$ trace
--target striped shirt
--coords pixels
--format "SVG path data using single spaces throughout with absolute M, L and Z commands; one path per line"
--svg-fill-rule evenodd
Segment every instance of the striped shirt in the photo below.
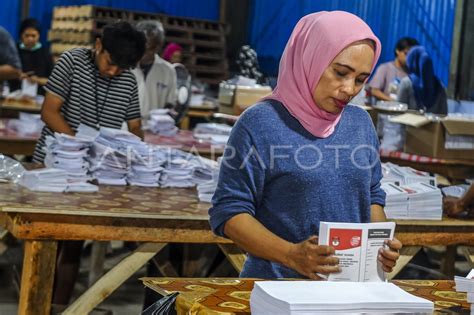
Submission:
M 101 76 L 96 66 L 93 52 L 89 49 L 77 48 L 63 53 L 52 72 L 45 87 L 46 91 L 61 98 L 64 102 L 61 108 L 61 113 L 68 124 L 75 132 L 81 123 L 94 128 L 105 127 L 120 129 L 125 121 L 141 118 L 136 79 L 130 70 L 123 71 L 120 75 L 110 78 Z M 42 163 L 45 156 L 45 137 L 54 133 L 51 129 L 45 126 L 36 147 L 33 158 L 34 162 Z

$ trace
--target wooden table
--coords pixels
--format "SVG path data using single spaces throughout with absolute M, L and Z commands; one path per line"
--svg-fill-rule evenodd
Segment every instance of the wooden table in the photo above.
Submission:
M 210 141 L 201 140 L 194 138 L 192 131 L 188 130 L 179 130 L 177 134 L 173 136 L 165 136 L 154 134 L 148 131 L 145 132 L 144 137 L 144 142 L 157 145 L 168 146 L 208 158 L 215 160 L 223 154 L 225 145 L 216 145 L 209 142 Z
M 209 229 L 207 210 L 210 204 L 199 203 L 194 189 L 153 189 L 130 186 L 101 186 L 98 193 L 45 193 L 33 192 L 8 184 L 0 184 L 0 222 L 4 222 L 9 231 L 17 238 L 25 241 L 25 252 L 20 297 L 19 314 L 49 314 L 57 246 L 57 240 L 91 240 L 104 241 L 117 240 L 145 242 L 141 247 L 106 274 L 75 302 L 69 308 L 64 314 L 85 314 L 96 306 L 150 259 L 168 243 L 209 243 L 218 244 L 235 268 L 240 271 L 246 257 L 232 245 L 230 240 L 215 236 Z M 405 250 L 415 246 L 464 244 L 474 246 L 474 222 L 461 220 L 447 219 L 441 221 L 397 221 L 397 236 L 405 245 Z
M 35 149 L 36 143 L 39 138 L 40 134 L 30 134 L 24 135 L 12 130 L 6 129 L 8 123 L 8 119 L 0 119 L 0 153 L 7 155 L 19 154 L 31 156 Z
M 19 314 L 49 314 L 50 310 L 58 240 L 94 240 L 103 241 L 116 240 L 146 242 L 137 249 L 131 256 L 127 257 L 99 280 L 62 314 L 86 314 L 157 253 L 169 242 L 180 243 L 211 243 L 218 244 L 228 256 L 233 264 L 242 267 L 241 257 L 233 255 L 233 246 L 229 240 L 215 236 L 210 230 L 208 222 L 208 212 L 209 204 L 199 203 L 194 189 L 163 189 L 120 186 L 101 186 L 98 193 L 46 193 L 34 192 L 9 184 L 0 184 L 0 222 L 4 221 L 8 230 L 17 238 L 25 241 L 25 252 L 20 295 Z
M 457 245 L 474 246 L 474 220 L 470 219 L 458 219 L 443 217 L 442 221 L 420 220 L 394 220 L 397 223 L 395 236 L 402 242 L 404 248 L 400 251 L 401 256 L 389 278 L 393 278 L 418 252 L 424 246 L 447 246 L 442 268 L 443 273 L 449 276 L 454 276 L 454 265 Z M 465 253 L 466 258 L 471 262 L 474 258 L 474 254 L 467 249 Z
M 189 279 L 163 278 L 142 278 L 141 280 L 145 286 L 164 296 L 173 292 L 179 292 L 175 306 L 178 315 L 185 314 L 192 314 L 196 315 L 207 314 L 224 314 L 228 315 L 233 314 L 250 314 L 250 295 L 256 279 L 220 278 L 193 278 Z M 466 293 L 459 293 L 454 290 L 454 281 L 430 280 L 400 280 L 392 282 L 412 294 L 433 301 L 435 309 L 435 313 L 452 314 L 459 314 L 464 313 L 469 314 L 470 310 L 470 306 L 467 301 Z
M 0 100 L 0 110 L 3 111 L 17 111 L 33 113 L 39 113 L 41 112 L 42 104 L 39 104 L 35 102 L 26 102 L 18 100 L 12 99 L 4 99 Z

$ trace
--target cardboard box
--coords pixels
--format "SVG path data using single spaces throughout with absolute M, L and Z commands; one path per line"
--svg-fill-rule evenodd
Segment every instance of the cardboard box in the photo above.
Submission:
M 239 115 L 247 108 L 252 105 L 258 102 L 262 98 L 272 93 L 271 87 L 267 86 L 250 87 L 248 86 L 237 86 L 234 94 L 233 105 L 234 110 L 234 114 Z
M 407 126 L 406 133 L 405 152 L 419 155 L 445 159 L 459 159 L 474 160 L 474 149 L 445 149 L 445 134 L 447 131 L 450 135 L 469 136 L 474 137 L 474 121 L 462 120 L 446 119 L 439 122 L 429 122 L 419 127 Z

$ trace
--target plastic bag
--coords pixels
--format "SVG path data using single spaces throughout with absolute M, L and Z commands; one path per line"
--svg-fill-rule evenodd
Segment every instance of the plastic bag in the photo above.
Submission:
M 165 296 L 154 303 L 142 312 L 142 315 L 174 315 L 176 314 L 175 307 L 175 302 L 177 297 L 179 293 L 177 292 L 170 294 Z
M 0 182 L 10 182 L 17 183 L 22 176 L 25 171 L 24 167 L 21 164 L 21 163 L 9 157 L 5 156 L 2 154 L 0 154 Z

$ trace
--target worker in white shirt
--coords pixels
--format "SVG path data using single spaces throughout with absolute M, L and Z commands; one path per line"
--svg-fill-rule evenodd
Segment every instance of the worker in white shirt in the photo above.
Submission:
M 145 53 L 136 68 L 132 70 L 137 80 L 141 114 L 143 119 L 148 119 L 149 113 L 152 109 L 163 108 L 175 108 L 177 97 L 177 82 L 176 73 L 172 65 L 160 57 L 158 53 L 164 42 L 164 30 L 162 25 L 159 21 L 153 20 L 147 21 L 140 21 L 136 26 L 137 29 L 145 33 L 147 40 Z

